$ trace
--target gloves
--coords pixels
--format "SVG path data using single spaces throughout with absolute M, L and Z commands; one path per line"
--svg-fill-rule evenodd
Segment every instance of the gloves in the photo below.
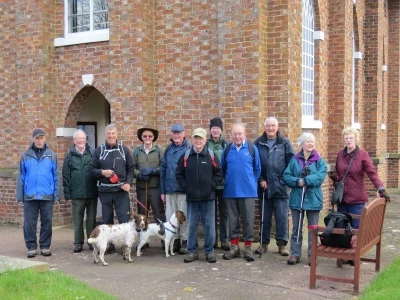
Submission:
M 139 172 L 138 176 L 137 176 L 139 180 L 145 181 L 148 182 L 150 178 L 150 175 L 146 174 L 145 175 L 144 169 L 145 171 L 145 168 L 143 169 Z
M 330 172 L 329 170 L 328 175 L 333 181 L 339 181 L 337 174 L 335 170 L 331 171 Z
M 157 173 L 157 169 L 155 168 L 146 167 L 142 169 L 141 172 L 144 172 L 141 174 L 146 175 L 156 175 Z
M 390 202 L 390 198 L 388 194 L 386 193 L 385 189 L 382 189 L 378 191 L 380 198 L 384 198 L 386 201 Z

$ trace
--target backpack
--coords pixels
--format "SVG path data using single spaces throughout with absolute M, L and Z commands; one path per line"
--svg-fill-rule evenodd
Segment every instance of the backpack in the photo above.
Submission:
M 324 218 L 324 222 L 326 226 L 326 230 L 320 235 L 321 244 L 327 246 L 333 247 L 348 248 L 352 248 L 351 241 L 353 233 L 352 222 L 352 218 L 350 214 L 346 213 L 335 212 L 331 212 Z M 340 234 L 336 234 L 332 233 L 333 228 L 340 228 L 345 229 L 344 235 Z
M 207 149 L 212 161 L 212 166 L 214 167 L 218 166 L 217 165 L 215 161 L 215 156 L 213 150 L 212 150 L 208 148 Z M 186 168 L 187 164 L 187 162 L 190 152 L 191 149 L 190 148 L 185 151 L 184 160 L 184 168 Z
M 161 163 L 161 153 L 160 149 L 158 145 L 155 145 L 155 149 L 158 155 L 160 161 Z M 140 152 L 140 148 L 138 147 L 136 147 L 134 151 L 134 155 L 138 158 L 139 158 Z
M 125 152 L 123 148 L 122 144 L 118 143 L 118 148 L 116 149 L 106 149 L 106 145 L 104 144 L 101 145 L 101 151 L 100 155 L 99 160 L 105 160 L 109 153 L 115 151 L 119 151 L 122 158 L 126 161 Z
M 254 151 L 254 147 L 253 143 L 247 140 L 249 149 L 249 151 L 253 159 L 253 163 L 254 162 L 254 158 L 255 156 Z M 226 160 L 227 157 L 230 150 L 231 146 L 233 142 L 229 143 L 224 149 L 224 152 L 223 152 L 225 160 Z

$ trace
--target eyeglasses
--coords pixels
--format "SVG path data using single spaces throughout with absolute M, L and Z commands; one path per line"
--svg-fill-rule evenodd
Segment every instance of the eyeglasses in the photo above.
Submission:
M 142 135 L 142 138 L 152 138 L 155 136 L 151 135 Z

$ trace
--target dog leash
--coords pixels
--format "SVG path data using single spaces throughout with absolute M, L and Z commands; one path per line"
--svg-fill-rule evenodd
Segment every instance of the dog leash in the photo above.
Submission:
M 133 197 L 133 200 L 137 202 L 137 204 L 139 204 L 148 212 L 150 211 L 137 199 Z M 159 219 L 153 215 L 153 217 L 157 220 L 159 221 L 157 222 L 164 223 L 164 222 Z

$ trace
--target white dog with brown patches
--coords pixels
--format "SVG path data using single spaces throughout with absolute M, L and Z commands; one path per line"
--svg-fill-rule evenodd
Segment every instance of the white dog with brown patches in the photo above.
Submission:
M 109 264 L 104 261 L 104 254 L 109 243 L 114 244 L 116 248 L 120 247 L 123 252 L 123 258 L 128 260 L 128 262 L 134 262 L 131 258 L 131 250 L 134 243 L 140 232 L 147 229 L 147 219 L 144 215 L 136 214 L 129 222 L 121 224 L 111 225 L 100 225 L 95 228 L 88 239 L 88 243 L 92 245 L 94 249 L 93 252 L 94 263 L 99 263 L 99 258 L 105 267 Z
M 176 255 L 173 251 L 174 238 L 176 234 L 177 229 L 179 225 L 186 221 L 186 217 L 182 211 L 177 210 L 171 217 L 169 221 L 164 223 L 163 224 L 164 233 L 160 235 L 160 225 L 155 223 L 149 224 L 147 230 L 142 230 L 140 233 L 140 242 L 137 248 L 137 257 L 141 256 L 141 249 L 148 241 L 151 236 L 155 236 L 160 239 L 165 241 L 165 253 L 167 258 L 170 257 L 168 249 L 172 255 Z

